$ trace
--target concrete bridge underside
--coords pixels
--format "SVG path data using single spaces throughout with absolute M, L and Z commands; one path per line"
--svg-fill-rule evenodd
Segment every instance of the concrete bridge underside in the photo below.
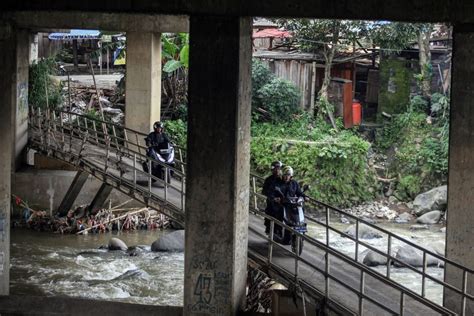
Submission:
M 184 2 L 152 1 L 131 2 L 127 1 L 92 1 L 70 2 L 5 1 L 0 4 L 0 117 L 0 277 L 0 295 L 9 294 L 9 240 L 11 175 L 21 162 L 21 154 L 27 138 L 25 106 L 28 86 L 28 59 L 31 33 L 39 30 L 62 28 L 95 28 L 125 31 L 135 34 L 151 34 L 141 42 L 152 52 L 156 52 L 156 33 L 190 30 L 191 43 L 189 96 L 188 173 L 186 204 L 186 247 L 184 309 L 185 314 L 201 314 L 193 309 L 199 298 L 193 291 L 201 280 L 200 276 L 210 274 L 224 276 L 221 293 L 213 302 L 216 313 L 236 314 L 244 298 L 247 255 L 248 187 L 250 124 L 250 71 L 251 57 L 250 34 L 251 16 L 278 16 L 398 20 L 411 21 L 452 22 L 454 27 L 453 68 L 452 82 L 447 233 L 447 257 L 474 269 L 474 253 L 472 249 L 472 228 L 474 224 L 471 208 L 474 202 L 474 90 L 471 86 L 474 78 L 474 66 L 471 61 L 474 50 L 474 5 L 471 1 L 396 0 L 342 1 L 337 2 L 293 0 L 244 3 L 233 1 L 222 2 L 193 0 Z M 139 77 L 149 84 L 146 89 L 147 100 L 142 101 L 138 110 L 152 118 L 160 117 L 151 105 L 156 104 L 158 69 L 151 65 L 139 69 L 148 69 L 148 78 Z M 447 266 L 446 278 L 462 285 L 463 276 Z M 447 291 L 444 305 L 455 310 L 460 303 L 455 296 Z M 474 280 L 469 280 L 465 285 L 470 293 L 474 292 Z

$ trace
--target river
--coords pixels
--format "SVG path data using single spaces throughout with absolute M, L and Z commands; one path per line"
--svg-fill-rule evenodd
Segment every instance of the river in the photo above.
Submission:
M 150 251 L 150 244 L 166 231 L 137 231 L 119 234 L 101 234 L 80 236 L 72 235 L 61 235 L 23 230 L 11 229 L 11 294 L 20 295 L 39 295 L 52 296 L 61 295 L 144 304 L 182 306 L 183 302 L 184 260 L 184 253 L 155 253 Z M 424 244 L 444 240 L 445 234 L 439 231 L 440 226 L 433 226 L 428 230 L 410 231 L 407 224 L 379 224 L 383 227 L 418 244 Z M 132 257 L 119 252 L 111 252 L 97 249 L 101 245 L 106 245 L 109 239 L 115 236 L 121 238 L 130 246 L 143 245 L 144 251 L 141 255 Z M 422 280 L 406 268 L 391 268 L 391 277 L 419 293 Z M 336 234 L 330 234 L 331 245 L 350 255 L 354 255 L 354 244 Z M 431 282 L 427 282 L 427 296 L 440 304 L 442 298 L 442 289 Z M 324 230 L 311 225 L 308 234 L 322 241 L 326 239 Z M 443 268 L 429 267 L 428 272 L 433 276 L 442 280 L 443 276 Z M 372 239 L 370 243 L 381 249 L 386 248 L 386 238 Z M 373 268 L 383 274 L 386 270 L 386 265 Z M 338 224 L 338 228 L 342 230 L 348 225 Z

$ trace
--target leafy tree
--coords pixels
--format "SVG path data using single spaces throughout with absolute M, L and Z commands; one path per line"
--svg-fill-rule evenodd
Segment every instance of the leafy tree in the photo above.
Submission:
M 303 51 L 315 53 L 322 53 L 325 61 L 325 73 L 323 82 L 320 90 L 318 94 L 319 104 L 310 106 L 317 112 L 322 107 L 327 107 L 324 109 L 335 127 L 334 120 L 331 109 L 326 108 L 330 105 L 328 101 L 328 89 L 331 78 L 331 71 L 333 60 L 337 53 L 347 47 L 352 46 L 355 41 L 360 38 L 366 33 L 367 25 L 366 21 L 332 20 L 298 19 L 279 19 L 277 21 L 280 25 L 293 32 L 295 37 Z
M 182 113 L 186 113 L 187 101 L 188 74 L 189 60 L 189 33 L 182 33 L 174 34 L 168 33 L 162 35 L 162 53 L 163 75 L 163 88 L 162 92 L 164 97 L 163 101 L 166 105 L 165 109 L 175 114 L 178 114 L 181 118 L 186 119 L 186 115 Z

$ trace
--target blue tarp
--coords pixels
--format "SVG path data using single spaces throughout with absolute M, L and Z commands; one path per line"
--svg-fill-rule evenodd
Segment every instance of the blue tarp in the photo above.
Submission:
M 98 30 L 84 30 L 74 29 L 67 33 L 53 33 L 49 34 L 48 38 L 51 40 L 64 40 L 83 39 L 100 39 L 100 31 Z

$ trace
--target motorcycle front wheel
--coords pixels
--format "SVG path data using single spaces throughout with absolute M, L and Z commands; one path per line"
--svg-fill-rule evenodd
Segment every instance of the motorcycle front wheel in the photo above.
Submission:
M 292 252 L 297 253 L 297 240 L 298 236 L 294 234 L 293 234 L 291 242 L 291 248 Z M 299 242 L 298 256 L 299 255 L 301 255 L 303 250 L 303 243 L 304 239 L 301 238 Z

